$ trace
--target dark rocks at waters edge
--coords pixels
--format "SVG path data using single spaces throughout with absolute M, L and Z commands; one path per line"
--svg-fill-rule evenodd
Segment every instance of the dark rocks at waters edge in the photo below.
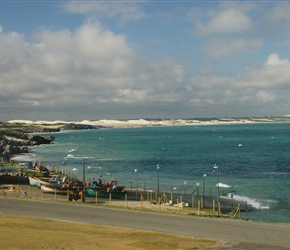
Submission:
M 18 131 L 6 130 L 2 131 L 1 130 L 0 139 L 0 153 L 3 158 L 4 162 L 9 162 L 11 156 L 24 153 L 28 153 L 28 147 L 33 146 L 44 144 L 50 144 L 54 139 L 54 137 L 50 136 L 41 136 L 23 133 Z
M 60 127 L 60 129 L 61 131 L 66 130 L 77 130 L 90 129 L 94 129 L 98 128 L 95 126 L 84 124 L 75 124 L 71 123 Z
M 70 123 L 70 124 L 50 126 L 29 126 L 25 125 L 19 126 L 14 126 L 10 124 L 4 123 L 0 123 L 0 156 L 2 156 L 4 162 L 9 162 L 11 157 L 19 154 L 28 153 L 28 147 L 44 144 L 49 144 L 55 139 L 53 136 L 41 135 L 36 135 L 32 133 L 41 133 L 58 132 L 66 130 L 71 130 L 94 129 L 99 128 L 94 126 L 89 125 L 77 124 Z

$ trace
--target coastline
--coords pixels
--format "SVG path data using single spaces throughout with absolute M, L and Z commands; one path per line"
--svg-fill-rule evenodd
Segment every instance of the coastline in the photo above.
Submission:
M 112 120 L 108 119 L 94 120 L 65 121 L 58 120 L 54 121 L 42 121 L 20 120 L 11 120 L 6 122 L 12 125 L 12 124 L 16 124 L 35 125 L 39 127 L 46 128 L 60 128 L 66 125 L 72 124 L 76 125 L 85 126 L 91 126 L 97 128 L 124 128 L 143 127 L 166 126 L 191 126 L 208 125 L 231 124 L 241 124 L 264 123 L 290 123 L 290 117 L 289 115 L 281 117 L 259 117 L 237 118 L 214 118 L 180 119 L 131 119 L 117 120 L 119 119 Z
M 1 134 L 0 147 L 0 154 L 2 157 L 2 162 L 9 162 L 11 157 L 16 155 L 28 153 L 28 146 L 44 144 L 48 144 L 55 139 L 50 136 L 46 136 L 43 134 L 48 134 L 52 132 L 56 132 L 76 130 L 83 130 L 109 128 L 131 128 L 154 127 L 194 126 L 225 125 L 251 124 L 282 123 L 290 123 L 290 115 L 286 115 L 281 117 L 276 117 L 272 116 L 266 117 L 238 117 L 234 118 L 230 117 L 216 118 L 205 118 L 183 119 L 144 119 L 114 119 L 88 120 L 68 121 L 58 120 L 52 121 L 12 120 L 4 122 L 0 122 L 0 130 Z M 38 137 L 36 143 L 32 137 L 34 133 L 34 137 Z M 36 134 L 42 134 L 40 136 Z

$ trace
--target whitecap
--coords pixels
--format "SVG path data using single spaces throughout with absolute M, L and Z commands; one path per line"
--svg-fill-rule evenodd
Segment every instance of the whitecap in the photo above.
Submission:
M 268 202 L 264 200 L 260 200 L 252 198 L 246 196 L 236 195 L 229 194 L 228 196 L 229 198 L 233 198 L 234 200 L 246 203 L 256 209 L 270 209 L 270 205 L 269 205 L 264 204 L 269 202 L 268 200 Z
M 223 187 L 223 188 L 227 188 L 232 187 L 226 184 L 220 183 L 217 184 L 216 185 L 216 186 Z

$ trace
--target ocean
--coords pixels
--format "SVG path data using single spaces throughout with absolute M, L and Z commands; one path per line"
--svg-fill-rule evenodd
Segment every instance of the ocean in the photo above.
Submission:
M 84 172 L 86 181 L 102 176 L 105 181 L 116 178 L 121 185 L 134 188 L 143 188 L 168 192 L 186 193 L 191 194 L 198 186 L 200 193 L 215 195 L 219 192 L 239 202 L 244 202 L 256 208 L 255 211 L 242 214 L 245 218 L 256 221 L 275 222 L 290 222 L 290 131 L 290 123 L 256 123 L 252 124 L 227 124 L 188 126 L 151 127 L 129 128 L 106 128 L 90 130 L 67 131 L 49 134 L 55 138 L 52 144 L 33 147 L 25 157 L 49 167 L 53 166 L 73 173 L 82 181 Z

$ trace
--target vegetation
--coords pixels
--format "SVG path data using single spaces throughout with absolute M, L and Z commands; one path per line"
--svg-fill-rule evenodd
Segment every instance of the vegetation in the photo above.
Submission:
M 76 250 L 81 249 L 110 249 L 143 250 L 156 249 L 160 250 L 183 249 L 187 250 L 192 249 L 199 249 L 212 248 L 217 249 L 217 242 L 203 239 L 150 232 L 132 229 L 126 229 L 114 227 L 89 225 L 44 219 L 33 218 L 29 217 L 4 215 L 0 215 L 0 236 L 1 248 L 8 250 L 27 249 L 31 250 L 48 249 Z

